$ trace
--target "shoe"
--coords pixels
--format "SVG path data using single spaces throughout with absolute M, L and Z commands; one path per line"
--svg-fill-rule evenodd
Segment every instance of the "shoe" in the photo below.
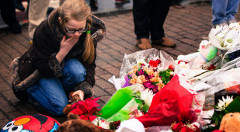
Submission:
M 155 45 L 161 45 L 169 47 L 175 47 L 176 45 L 173 41 L 166 37 L 164 37 L 160 40 L 152 40 L 152 44 Z
M 32 45 L 33 44 L 33 40 L 34 39 L 30 38 L 29 43 L 30 44 Z
M 138 39 L 136 43 L 136 46 L 142 50 L 148 49 L 152 48 L 151 43 L 150 45 L 149 39 L 145 38 L 140 38 L 142 39 Z
M 20 24 L 17 22 L 11 25 L 9 25 L 9 30 L 14 34 L 20 34 L 22 32 Z
M 212 27 L 213 28 L 223 28 L 228 27 L 228 23 L 224 22 L 224 23 L 217 24 L 213 24 Z
M 231 20 L 226 23 L 229 25 L 232 23 L 236 23 L 238 22 L 234 19 Z

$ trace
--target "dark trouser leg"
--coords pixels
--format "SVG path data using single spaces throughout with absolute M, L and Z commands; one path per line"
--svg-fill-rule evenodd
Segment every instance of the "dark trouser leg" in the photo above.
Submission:
M 14 33 L 21 33 L 21 28 L 19 24 L 17 19 L 16 18 L 16 14 L 14 5 L 13 0 L 1 0 L 0 8 L 1 12 L 1 15 L 4 21 L 7 25 L 9 25 L 10 30 Z
M 97 4 L 97 0 L 90 0 L 90 6 L 92 10 L 92 11 L 96 11 L 98 9 Z
M 153 0 L 151 14 L 150 28 L 151 38 L 153 40 L 159 40 L 163 37 L 165 37 L 163 26 L 171 4 L 172 0 Z
M 134 19 L 135 33 L 137 37 L 137 39 L 144 38 L 149 38 L 149 25 L 150 11 L 151 7 L 150 0 L 133 0 L 133 15 Z

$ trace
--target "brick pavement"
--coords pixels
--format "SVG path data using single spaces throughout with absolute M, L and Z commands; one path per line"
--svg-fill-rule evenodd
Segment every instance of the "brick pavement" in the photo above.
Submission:
M 135 38 L 132 12 L 110 16 L 102 16 L 101 19 L 105 21 L 107 28 L 107 33 L 105 38 L 98 44 L 97 51 L 98 56 L 96 61 L 97 65 L 96 72 L 96 84 L 93 89 L 94 89 L 96 97 L 101 97 L 99 101 L 100 106 L 102 107 L 116 90 L 112 84 L 107 81 L 112 75 L 118 76 L 121 65 L 122 59 L 125 53 L 129 54 L 140 50 L 135 45 Z M 211 7 L 208 5 L 189 5 L 182 9 L 176 9 L 172 7 L 171 8 L 165 24 L 165 32 L 167 36 L 174 40 L 178 45 L 174 48 L 170 48 L 162 47 L 161 49 L 167 52 L 175 59 L 179 55 L 184 54 L 188 54 L 193 52 L 197 52 L 198 46 L 202 39 L 202 37 L 206 37 L 210 31 L 211 11 Z M 26 51 L 29 46 L 28 41 L 28 37 L 27 26 L 23 26 L 23 33 L 19 35 L 12 34 L 5 29 L 0 29 L 0 101 L 0 127 L 10 120 L 23 115 L 37 113 L 44 113 L 40 110 L 27 102 L 21 102 L 14 96 L 12 91 L 8 67 L 13 58 L 19 56 Z M 61 122 L 65 120 L 65 118 L 55 118 Z

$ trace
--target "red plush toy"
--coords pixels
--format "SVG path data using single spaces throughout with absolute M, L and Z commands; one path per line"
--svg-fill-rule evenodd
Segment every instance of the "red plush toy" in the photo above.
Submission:
M 1 132 L 10 132 L 8 131 L 15 132 L 26 132 L 30 131 L 39 132 L 52 132 L 56 130 L 57 130 L 60 125 L 60 123 L 56 120 L 48 116 L 39 114 L 35 114 L 31 115 L 28 115 L 19 117 L 7 123 L 1 130 Z

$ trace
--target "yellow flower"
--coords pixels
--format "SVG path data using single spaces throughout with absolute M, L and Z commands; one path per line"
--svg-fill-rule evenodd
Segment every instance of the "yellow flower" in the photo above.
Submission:
M 147 70 L 146 68 L 146 73 L 149 75 L 153 75 L 154 72 L 152 68 L 148 68 Z
M 149 80 L 152 82 L 161 82 L 162 81 L 161 78 L 158 77 L 154 77 Z
M 138 79 L 139 79 L 143 82 L 141 84 L 145 82 L 146 82 L 145 76 L 144 75 L 140 75 L 139 77 L 138 75 Z

